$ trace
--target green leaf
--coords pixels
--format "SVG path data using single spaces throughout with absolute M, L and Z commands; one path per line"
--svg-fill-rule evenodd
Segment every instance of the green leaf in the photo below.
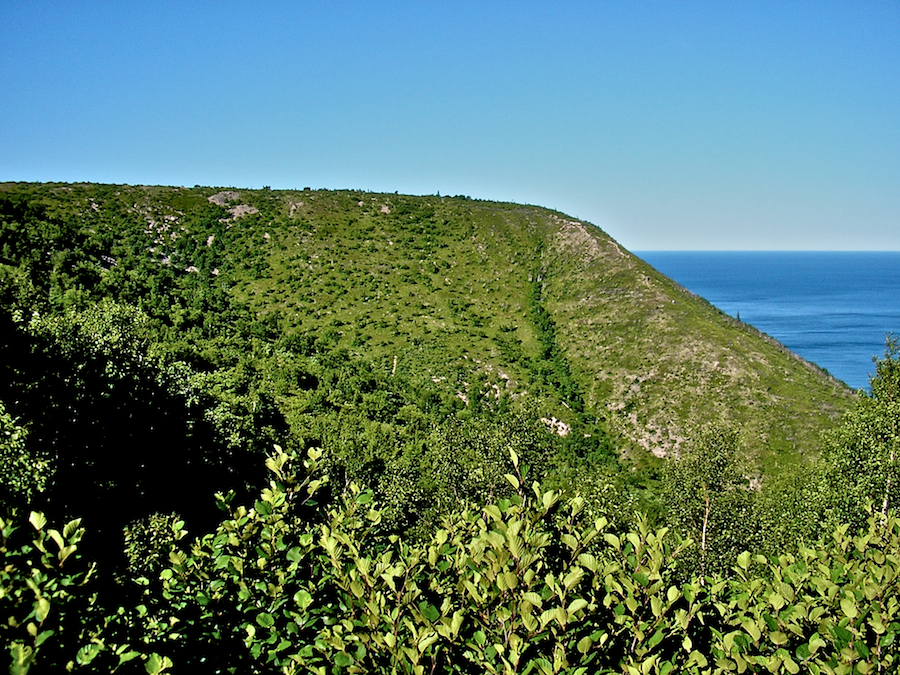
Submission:
M 95 643 L 94 644 L 86 645 L 80 648 L 76 654 L 75 660 L 78 665 L 86 665 L 91 663 L 101 651 L 101 646 Z
M 782 645 L 787 643 L 789 638 L 784 632 L 780 631 L 773 631 L 769 633 L 769 638 L 773 644 L 778 645 Z
M 552 491 L 545 492 L 542 496 L 542 503 L 545 510 L 549 510 L 552 506 L 556 504 L 559 498 L 559 493 Z
M 145 669 L 148 675 L 157 675 L 168 668 L 172 667 L 173 663 L 169 657 L 161 656 L 155 652 L 150 654 L 146 663 L 145 664 Z
M 440 613 L 436 607 L 426 601 L 419 602 L 419 608 L 422 614 L 429 622 L 434 623 L 440 618 Z
M 856 602 L 854 598 L 846 595 L 840 602 L 841 609 L 845 615 L 851 619 L 854 619 L 858 614 Z
M 28 672 L 35 659 L 36 653 L 32 647 L 19 642 L 13 642 L 9 647 L 10 654 L 13 658 L 9 668 L 10 675 L 23 675 Z
M 35 639 L 35 647 L 38 647 L 42 644 L 48 639 L 55 634 L 55 630 L 49 629 L 51 630 L 46 630 L 37 635 Z
M 353 659 L 349 655 L 344 652 L 337 652 L 333 657 L 334 664 L 340 668 L 346 668 L 353 663 Z
M 852 641 L 853 637 L 850 631 L 846 627 L 839 625 L 833 625 L 831 628 L 834 635 L 839 642 L 839 649 L 847 645 Z M 812 641 L 810 641 L 811 645 Z
M 274 618 L 271 614 L 264 612 L 261 613 L 256 616 L 256 621 L 258 625 L 264 628 L 269 628 L 275 624 Z
M 785 605 L 785 600 L 778 592 L 772 593 L 769 597 L 769 602 L 776 611 L 780 611 Z
M 587 607 L 589 603 L 586 599 L 582 598 L 575 598 L 569 605 L 566 610 L 567 615 L 570 619 L 576 615 L 579 611 Z
M 655 648 L 663 639 L 665 636 L 664 632 L 662 628 L 660 628 L 651 636 L 647 642 L 647 646 L 651 649 Z
M 76 550 L 78 546 L 72 545 L 61 548 L 58 555 L 59 563 L 60 567 Z
M 64 539 L 68 540 L 74 536 L 78 531 L 80 527 L 82 521 L 81 517 L 68 522 L 63 529 L 62 535 Z M 80 539 L 80 532 L 79 535 L 76 539 Z
M 579 545 L 577 538 L 572 535 L 567 533 L 563 533 L 560 538 L 561 542 L 566 545 L 569 549 L 574 550 L 578 549 Z
M 751 619 L 748 619 L 742 622 L 741 626 L 750 636 L 753 640 L 755 642 L 759 640 L 761 636 L 761 632 L 759 628 L 755 622 Z
M 59 549 L 63 549 L 65 545 L 62 535 L 55 529 L 50 529 L 46 531 L 50 537 L 56 544 Z
M 795 675 L 800 672 L 800 668 L 797 663 L 792 660 L 790 656 L 786 655 L 783 658 L 782 663 L 784 667 L 787 671 L 793 675 Z
M 31 511 L 29 518 L 29 521 L 33 526 L 35 530 L 39 531 L 43 529 L 47 522 L 47 520 L 43 513 Z
M 306 610 L 312 602 L 312 597 L 310 593 L 305 590 L 300 590 L 295 593 L 293 597 L 293 601 L 298 605 L 301 610 Z
M 598 559 L 594 555 L 583 553 L 578 556 L 578 562 L 592 573 L 596 573 L 600 565 Z
M 439 640 L 440 635 L 433 631 L 425 634 L 417 643 L 417 648 L 420 653 L 424 653 L 428 648 Z
M 817 650 L 827 646 L 827 644 L 823 638 L 816 632 L 810 636 L 809 645 L 809 649 L 811 653 L 815 653 Z
M 565 628 L 568 618 L 565 609 L 561 607 L 558 607 L 550 611 L 552 611 L 557 622 L 561 627 Z
M 38 622 L 41 623 L 46 619 L 50 611 L 51 605 L 50 601 L 44 597 L 39 597 L 35 603 L 35 616 Z
M 708 664 L 707 658 L 699 651 L 695 650 L 689 654 L 689 660 L 697 664 L 701 668 L 705 668 Z
M 863 640 L 856 640 L 854 643 L 854 647 L 861 658 L 865 659 L 869 659 L 871 655 L 871 652 L 869 648 Z
M 131 650 L 119 654 L 119 666 L 125 663 L 133 660 L 141 656 L 141 653 L 137 651 Z
M 277 474 L 280 478 L 282 474 L 282 470 L 284 463 L 287 458 L 286 455 L 281 455 L 277 457 L 270 457 L 265 460 L 265 465 L 268 469 Z
M 454 637 L 458 634 L 462 624 L 464 616 L 461 611 L 457 610 L 454 614 L 451 623 L 451 630 Z

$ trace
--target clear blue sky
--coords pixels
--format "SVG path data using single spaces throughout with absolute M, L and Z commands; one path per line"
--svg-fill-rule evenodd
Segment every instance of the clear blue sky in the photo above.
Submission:
M 900 249 L 900 2 L 871 0 L 619 1 L 614 2 L 440 1 L 142 2 L 3 0 L 0 10 L 0 180 L 106 182 L 140 184 L 350 188 L 418 194 L 459 194 L 549 206 L 600 226 L 630 249 Z

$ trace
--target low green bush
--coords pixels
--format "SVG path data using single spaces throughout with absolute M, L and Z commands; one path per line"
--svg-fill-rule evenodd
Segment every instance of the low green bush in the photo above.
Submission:
M 12 673 L 90 669 L 198 672 L 203 673 L 527 673 L 579 675 L 589 673 L 824 673 L 896 673 L 900 627 L 900 519 L 872 511 L 865 530 L 854 534 L 844 525 L 818 547 L 800 546 L 796 554 L 770 558 L 741 552 L 731 573 L 681 580 L 680 557 L 691 545 L 665 529 L 653 529 L 640 517 L 633 531 L 615 535 L 604 518 L 587 519 L 581 497 L 561 501 L 558 493 L 525 486 L 514 451 L 508 481 L 514 496 L 448 516 L 429 540 L 414 545 L 385 529 L 372 492 L 351 483 L 329 507 L 318 504 L 315 497 L 328 480 L 318 470 L 320 452 L 310 450 L 299 471 L 296 457 L 279 450 L 265 462 L 272 478 L 252 506 L 234 505 L 234 493 L 216 496 L 226 516 L 214 531 L 188 542 L 182 522 L 171 522 L 168 563 L 157 578 L 137 578 L 140 602 L 124 608 L 103 604 L 90 583 L 94 567 L 79 560 L 77 547 L 83 532 L 76 520 L 59 531 L 47 528 L 44 516 L 32 512 L 27 525 L 12 516 L 2 521 L 1 633 Z

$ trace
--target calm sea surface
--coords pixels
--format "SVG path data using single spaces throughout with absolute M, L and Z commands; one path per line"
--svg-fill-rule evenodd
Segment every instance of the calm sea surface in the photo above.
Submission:
M 724 312 L 745 321 L 778 340 L 794 352 L 822 367 L 854 388 L 868 389 L 869 375 L 874 372 L 873 356 L 883 356 L 886 334 L 900 335 L 900 252 L 665 252 L 636 252 L 642 259 L 692 292 L 705 298 Z

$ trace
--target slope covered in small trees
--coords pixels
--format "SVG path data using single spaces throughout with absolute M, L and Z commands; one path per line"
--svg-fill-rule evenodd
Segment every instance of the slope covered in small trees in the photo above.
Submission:
M 293 192 L 91 185 L 0 185 L 0 424 L 4 639 L 14 668 L 97 666 L 160 672 L 173 662 L 200 672 L 204 663 L 245 664 L 244 673 L 348 668 L 353 672 L 418 672 L 426 666 L 454 672 L 560 672 L 688 669 L 757 667 L 790 669 L 800 663 L 838 663 L 847 648 L 892 665 L 893 617 L 830 629 L 831 613 L 803 623 L 792 612 L 825 611 L 810 589 L 823 580 L 800 569 L 813 564 L 874 574 L 862 540 L 887 550 L 895 538 L 897 351 L 891 342 L 869 395 L 859 396 L 748 326 L 733 321 L 624 251 L 600 230 L 543 208 L 450 198 L 307 190 Z M 851 572 L 828 588 L 848 609 L 832 623 L 873 614 L 853 592 Z M 795 584 L 797 594 L 767 620 L 742 594 L 770 603 L 779 583 Z M 388 626 L 370 601 L 408 613 Z
M 325 349 L 364 359 L 380 372 L 432 381 L 438 391 L 477 407 L 483 403 L 530 400 L 548 417 L 572 427 L 574 436 L 592 435 L 594 446 L 609 441 L 613 453 L 639 457 L 675 450 L 695 424 L 724 421 L 748 430 L 742 441 L 764 466 L 814 450 L 818 434 L 848 406 L 848 390 L 744 324 L 734 322 L 636 259 L 598 229 L 542 208 L 435 196 L 416 197 L 348 191 L 259 191 L 112 186 L 5 184 L 0 191 L 4 205 L 2 251 L 5 273 L 33 289 L 28 300 L 52 312 L 81 308 L 106 296 L 148 314 L 155 341 L 179 358 L 203 369 L 217 368 L 252 340 L 288 354 L 303 355 Z M 277 407 L 291 417 L 292 384 L 275 383 Z

